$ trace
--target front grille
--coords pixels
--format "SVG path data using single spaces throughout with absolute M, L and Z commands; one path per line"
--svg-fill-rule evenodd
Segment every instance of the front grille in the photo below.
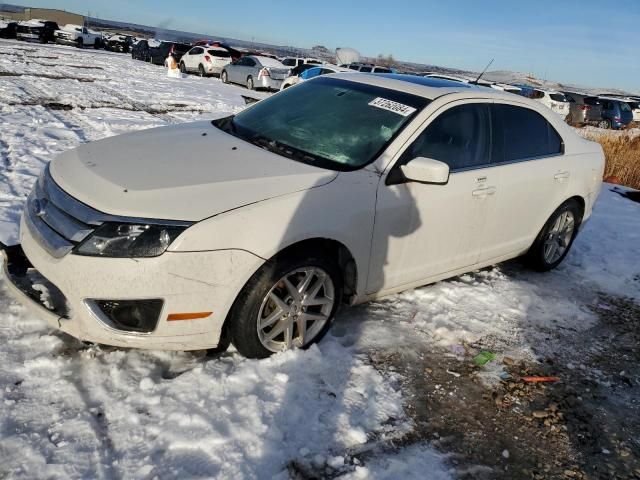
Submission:
M 53 180 L 47 167 L 36 183 L 35 187 L 28 198 L 24 214 L 25 223 L 40 245 L 55 258 L 61 258 L 72 250 L 74 246 L 89 236 L 102 222 L 100 217 L 104 214 L 80 202 L 63 191 Z

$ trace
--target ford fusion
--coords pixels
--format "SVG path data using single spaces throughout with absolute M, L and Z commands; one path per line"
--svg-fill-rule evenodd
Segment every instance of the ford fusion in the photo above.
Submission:
M 589 217 L 600 188 L 604 164 L 602 148 L 577 136 L 556 114 L 539 103 L 504 92 L 442 80 L 407 76 L 345 73 L 313 79 L 257 103 L 235 116 L 138 132 L 90 143 L 56 157 L 41 175 L 27 201 L 21 223 L 20 244 L 4 249 L 5 269 L 14 293 L 57 328 L 82 340 L 117 346 L 176 350 L 226 348 L 230 341 L 246 357 L 263 357 L 282 350 L 306 347 L 324 336 L 340 304 L 356 304 L 521 256 L 537 271 L 553 270 L 566 256 L 581 226 Z

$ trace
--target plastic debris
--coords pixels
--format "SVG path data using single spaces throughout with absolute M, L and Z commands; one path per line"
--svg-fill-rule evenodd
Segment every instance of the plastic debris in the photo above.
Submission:
M 496 358 L 495 354 L 491 352 L 487 351 L 483 351 L 476 355 L 473 359 L 473 363 L 478 366 L 482 366 L 488 363 Z
M 521 378 L 522 381 L 529 383 L 535 383 L 552 382 L 556 382 L 560 381 L 560 377 L 550 376 L 526 376 Z

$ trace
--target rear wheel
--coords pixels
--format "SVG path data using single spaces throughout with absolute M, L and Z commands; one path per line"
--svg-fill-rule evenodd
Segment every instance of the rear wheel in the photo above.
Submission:
M 247 89 L 252 90 L 254 90 L 254 82 L 252 77 L 250 75 L 247 79 L 246 85 Z
M 611 127 L 611 123 L 609 120 L 603 119 L 598 122 L 598 127 L 604 129 L 610 129 Z
M 221 79 L 222 83 L 228 84 L 228 75 L 226 71 L 222 71 L 221 75 Z
M 582 208 L 578 202 L 574 200 L 568 200 L 559 207 L 551 216 L 541 231 L 527 254 L 527 261 L 533 268 L 539 271 L 548 271 L 558 266 L 568 253 L 578 232 L 582 219 L 583 213 Z
M 204 68 L 202 64 L 200 64 L 198 68 L 198 72 L 200 77 L 206 77 L 206 73 Z
M 301 252 L 281 257 L 276 257 L 265 264 L 247 283 L 238 296 L 230 312 L 227 324 L 233 344 L 241 354 L 250 358 L 264 358 L 276 352 L 297 348 L 305 348 L 318 341 L 326 334 L 342 298 L 342 275 L 336 262 L 329 258 L 312 254 L 305 254 Z

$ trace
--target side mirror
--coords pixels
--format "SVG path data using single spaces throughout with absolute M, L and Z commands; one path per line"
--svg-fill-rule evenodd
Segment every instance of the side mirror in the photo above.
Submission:
M 433 159 L 422 157 L 416 157 L 400 167 L 402 173 L 407 180 L 416 182 L 429 184 L 444 185 L 448 183 L 450 170 L 446 163 Z

